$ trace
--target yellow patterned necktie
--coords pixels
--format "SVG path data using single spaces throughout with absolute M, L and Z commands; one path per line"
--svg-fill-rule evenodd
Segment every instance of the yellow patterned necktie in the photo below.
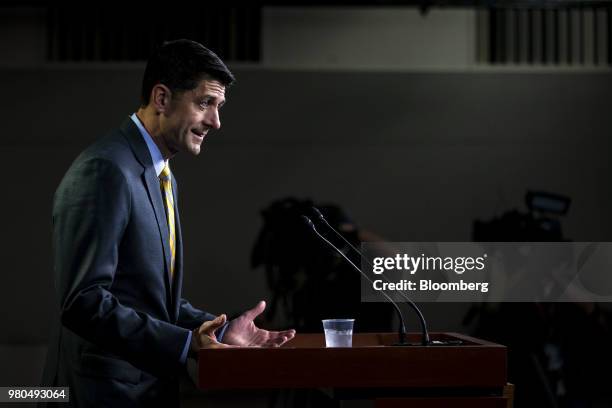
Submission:
M 176 246 L 175 231 L 174 204 L 172 191 L 171 174 L 167 164 L 163 169 L 159 177 L 160 178 L 161 188 L 163 194 L 169 230 L 169 241 L 171 256 L 171 276 L 173 279 L 175 263 L 175 248 Z

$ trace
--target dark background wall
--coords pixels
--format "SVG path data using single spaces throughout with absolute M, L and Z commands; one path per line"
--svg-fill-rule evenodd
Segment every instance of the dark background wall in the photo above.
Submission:
M 199 157 L 178 156 L 172 163 L 180 188 L 180 206 L 185 244 L 185 295 L 196 305 L 215 313 L 240 311 L 269 296 L 262 271 L 249 268 L 249 254 L 261 224 L 259 211 L 273 200 L 290 195 L 340 204 L 359 224 L 393 241 L 470 241 L 472 220 L 488 219 L 514 207 L 521 208 L 526 189 L 538 189 L 570 195 L 574 202 L 563 224 L 565 235 L 574 240 L 610 241 L 612 194 L 610 153 L 612 122 L 609 102 L 612 98 L 612 73 L 557 71 L 528 72 L 478 71 L 425 73 L 369 72 L 307 72 L 234 67 L 238 82 L 228 93 L 220 131 L 208 134 Z M 4 179 L 0 213 L 5 215 L 0 242 L 5 282 L 0 287 L 0 341 L 3 366 L 27 366 L 21 369 L 1 370 L 0 384 L 31 384 L 41 366 L 50 322 L 53 299 L 50 214 L 53 192 L 76 154 L 101 134 L 115 127 L 137 107 L 142 64 L 103 67 L 49 67 L 1 70 L 2 113 L 0 146 Z M 432 330 L 462 331 L 461 320 L 468 305 L 424 305 Z M 410 319 L 410 330 L 416 330 L 416 322 Z

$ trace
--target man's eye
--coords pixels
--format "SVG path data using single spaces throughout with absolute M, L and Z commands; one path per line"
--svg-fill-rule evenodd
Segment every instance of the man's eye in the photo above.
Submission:
M 202 101 L 199 106 L 200 106 L 200 108 L 204 109 L 208 107 L 209 106 L 209 102 L 207 101 Z

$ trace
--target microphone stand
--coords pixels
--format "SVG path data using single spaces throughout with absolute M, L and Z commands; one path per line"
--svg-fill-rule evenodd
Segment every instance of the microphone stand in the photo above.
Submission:
M 426 321 L 422 313 L 416 304 L 406 295 L 402 292 L 398 292 L 402 296 L 417 315 L 420 321 L 422 336 L 422 345 L 427 345 L 431 344 L 427 327 Z M 328 222 L 318 208 L 312 206 L 312 211 L 316 214 L 317 218 L 323 222 L 324 224 L 347 244 L 363 259 L 373 268 L 372 262 L 366 257 L 341 234 L 333 227 Z M 360 271 L 364 277 L 366 277 L 371 284 L 373 282 L 361 271 Z M 392 302 L 397 309 L 395 302 Z M 386 295 L 383 291 L 382 293 Z
M 338 248 L 334 245 L 322 235 L 318 232 L 312 221 L 306 216 L 302 215 L 304 221 L 320 239 L 333 249 L 339 254 L 357 271 L 365 278 L 371 283 L 373 284 L 372 280 L 359 268 Z M 398 315 L 400 321 L 400 325 L 398 331 L 398 343 L 393 345 L 400 346 L 405 346 L 409 345 L 406 341 L 406 331 L 403 316 L 397 304 L 384 292 L 380 292 L 394 307 Z

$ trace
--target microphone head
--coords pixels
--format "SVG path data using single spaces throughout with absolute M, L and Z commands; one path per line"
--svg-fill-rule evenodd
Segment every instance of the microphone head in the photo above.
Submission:
M 317 207 L 313 206 L 311 208 L 312 211 L 319 219 L 324 221 L 325 219 L 323 215 Z
M 301 217 L 305 224 L 309 226 L 311 229 L 315 229 L 315 227 L 313 223 L 310 218 L 304 215 L 301 215 Z

